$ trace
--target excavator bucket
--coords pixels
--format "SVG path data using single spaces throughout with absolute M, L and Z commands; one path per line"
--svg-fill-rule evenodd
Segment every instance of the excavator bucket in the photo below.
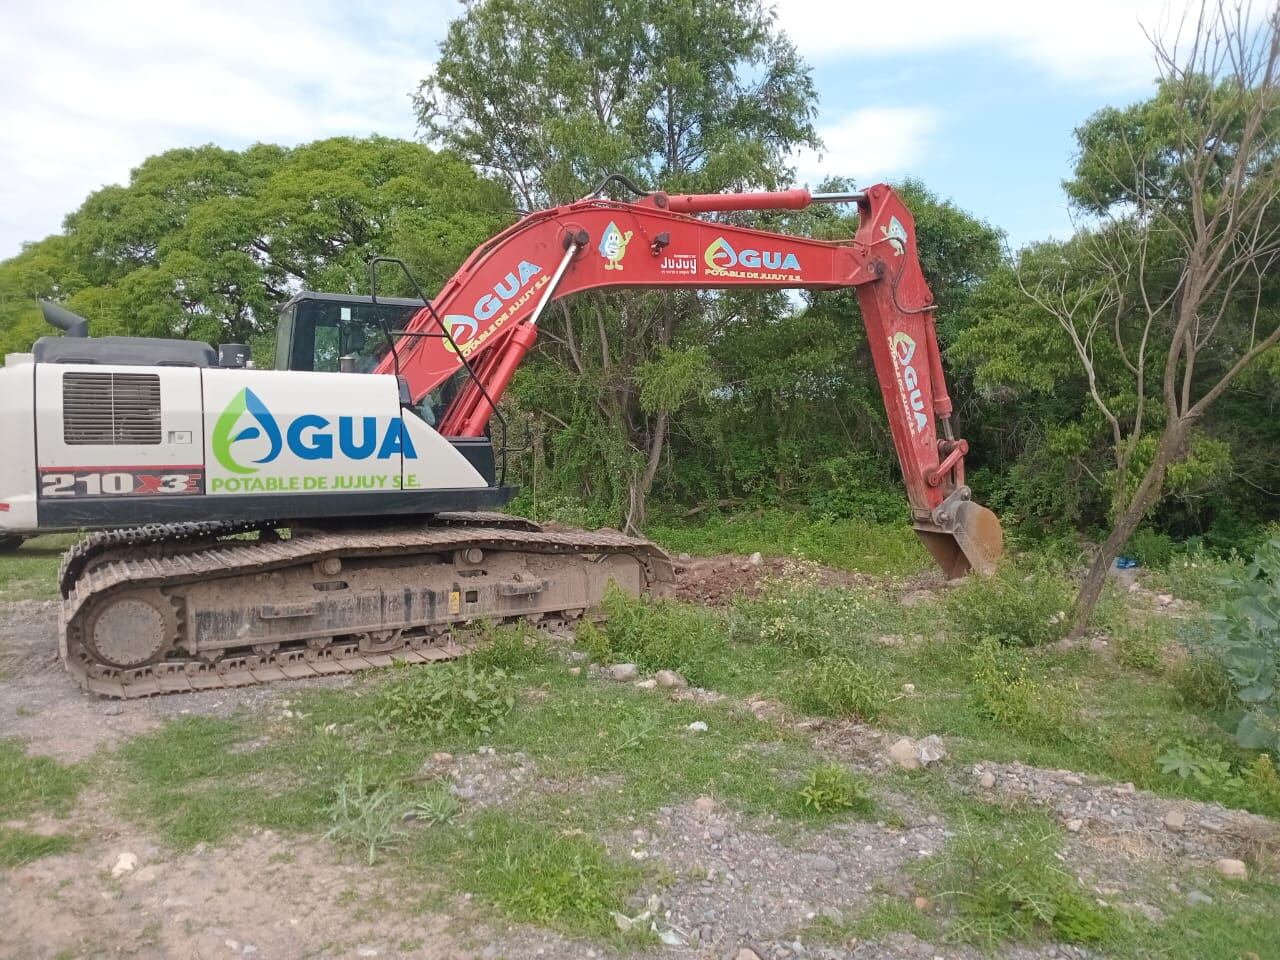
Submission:
M 966 575 L 972 570 L 984 575 L 993 574 L 1003 551 L 1003 537 L 1001 525 L 993 511 L 971 501 L 962 501 L 956 505 L 952 516 L 942 525 L 919 523 L 915 525 L 916 532 L 948 579 L 957 579 Z

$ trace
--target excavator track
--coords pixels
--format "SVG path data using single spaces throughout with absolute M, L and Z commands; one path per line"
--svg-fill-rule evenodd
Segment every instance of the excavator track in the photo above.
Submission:
M 526 621 L 542 626 L 576 620 L 598 605 L 610 581 L 633 595 L 669 595 L 675 583 L 670 559 L 651 542 L 608 531 L 545 530 L 527 521 L 498 514 L 440 514 L 427 525 L 404 525 L 348 530 L 296 529 L 285 539 L 269 524 L 177 524 L 94 536 L 64 557 L 60 652 L 67 669 L 85 691 L 116 698 L 133 698 L 351 672 L 403 661 L 418 663 L 455 658 L 467 652 L 466 625 L 475 621 Z M 256 530 L 260 539 L 244 538 Z

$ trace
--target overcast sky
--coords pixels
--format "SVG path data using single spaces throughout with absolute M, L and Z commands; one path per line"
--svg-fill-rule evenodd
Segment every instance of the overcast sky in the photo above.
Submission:
M 443 0 L 382 0 L 374 5 L 337 0 L 189 0 L 86 2 L 79 0 L 0 0 L 0 64 L 0 258 L 60 228 L 62 218 L 99 186 L 127 181 L 131 167 L 162 149 L 211 143 L 238 149 L 257 141 L 294 144 L 336 134 L 414 136 L 409 93 L 428 72 L 446 23 L 460 6 Z M 826 154 L 797 157 L 800 179 L 815 183 L 825 174 L 848 175 L 863 184 L 912 176 L 1008 232 L 1015 245 L 1070 230 L 1060 183 L 1070 170 L 1073 128 L 1103 105 L 1129 103 L 1151 92 L 1155 66 L 1140 25 L 1160 26 L 1165 0 L 1076 0 L 1069 4 L 1022 0 L 901 0 L 889 5 L 851 0 L 778 0 L 780 21 L 815 70 Z

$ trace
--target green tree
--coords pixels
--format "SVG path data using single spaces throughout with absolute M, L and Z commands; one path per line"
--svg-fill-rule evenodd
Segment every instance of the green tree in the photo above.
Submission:
M 551 2 L 547 0 L 473 0 L 450 26 L 434 72 L 422 85 L 416 102 L 425 134 L 505 179 L 528 208 L 580 198 L 611 171 L 676 192 L 773 188 L 788 179 L 787 156 L 796 147 L 814 144 L 814 88 L 807 68 L 759 0 L 624 0 Z M 672 432 L 717 381 L 708 350 L 718 330 L 738 312 L 724 300 L 683 291 L 626 295 L 584 294 L 543 323 L 543 347 L 527 364 L 514 389 L 520 402 L 554 430 L 540 449 L 561 483 L 607 507 L 630 528 L 640 524 Z M 757 309 L 767 298 L 739 299 Z
M 412 142 L 375 137 L 367 139 L 337 138 L 291 148 L 260 144 L 239 152 L 208 146 L 170 151 L 147 159 L 131 174 L 129 184 L 99 189 L 66 219 L 64 233 L 27 246 L 19 255 L 0 264 L 0 317 L 6 349 L 25 349 L 43 331 L 34 298 L 53 297 L 91 319 L 93 332 L 204 339 L 215 343 L 260 341 L 273 335 L 277 307 L 300 288 L 359 293 L 367 288 L 365 261 L 374 253 L 393 253 L 409 260 L 427 288 L 442 283 L 473 248 L 510 218 L 510 195 L 500 183 L 480 177 L 459 157 Z
M 1194 482 L 1195 464 L 1214 459 L 1202 444 L 1199 457 L 1192 457 L 1200 423 L 1238 377 L 1280 344 L 1280 305 L 1272 269 L 1280 258 L 1280 10 L 1272 9 L 1259 26 L 1221 5 L 1203 5 L 1182 49 L 1156 45 L 1162 76 L 1156 97 L 1123 110 L 1104 109 L 1076 132 L 1081 153 L 1067 191 L 1080 211 L 1094 220 L 1064 249 L 1023 257 L 1016 281 L 1031 303 L 1060 326 L 1084 379 L 1086 397 L 1109 435 L 1109 533 L 1096 552 L 1077 599 L 1074 630 L 1083 631 L 1100 594 L 1108 567 L 1171 483 Z

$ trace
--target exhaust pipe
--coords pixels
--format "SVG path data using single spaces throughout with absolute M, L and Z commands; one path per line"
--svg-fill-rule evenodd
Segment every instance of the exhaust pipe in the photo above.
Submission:
M 45 320 L 52 326 L 63 331 L 67 337 L 80 338 L 88 338 L 88 320 L 50 301 L 40 300 L 41 309 Z

